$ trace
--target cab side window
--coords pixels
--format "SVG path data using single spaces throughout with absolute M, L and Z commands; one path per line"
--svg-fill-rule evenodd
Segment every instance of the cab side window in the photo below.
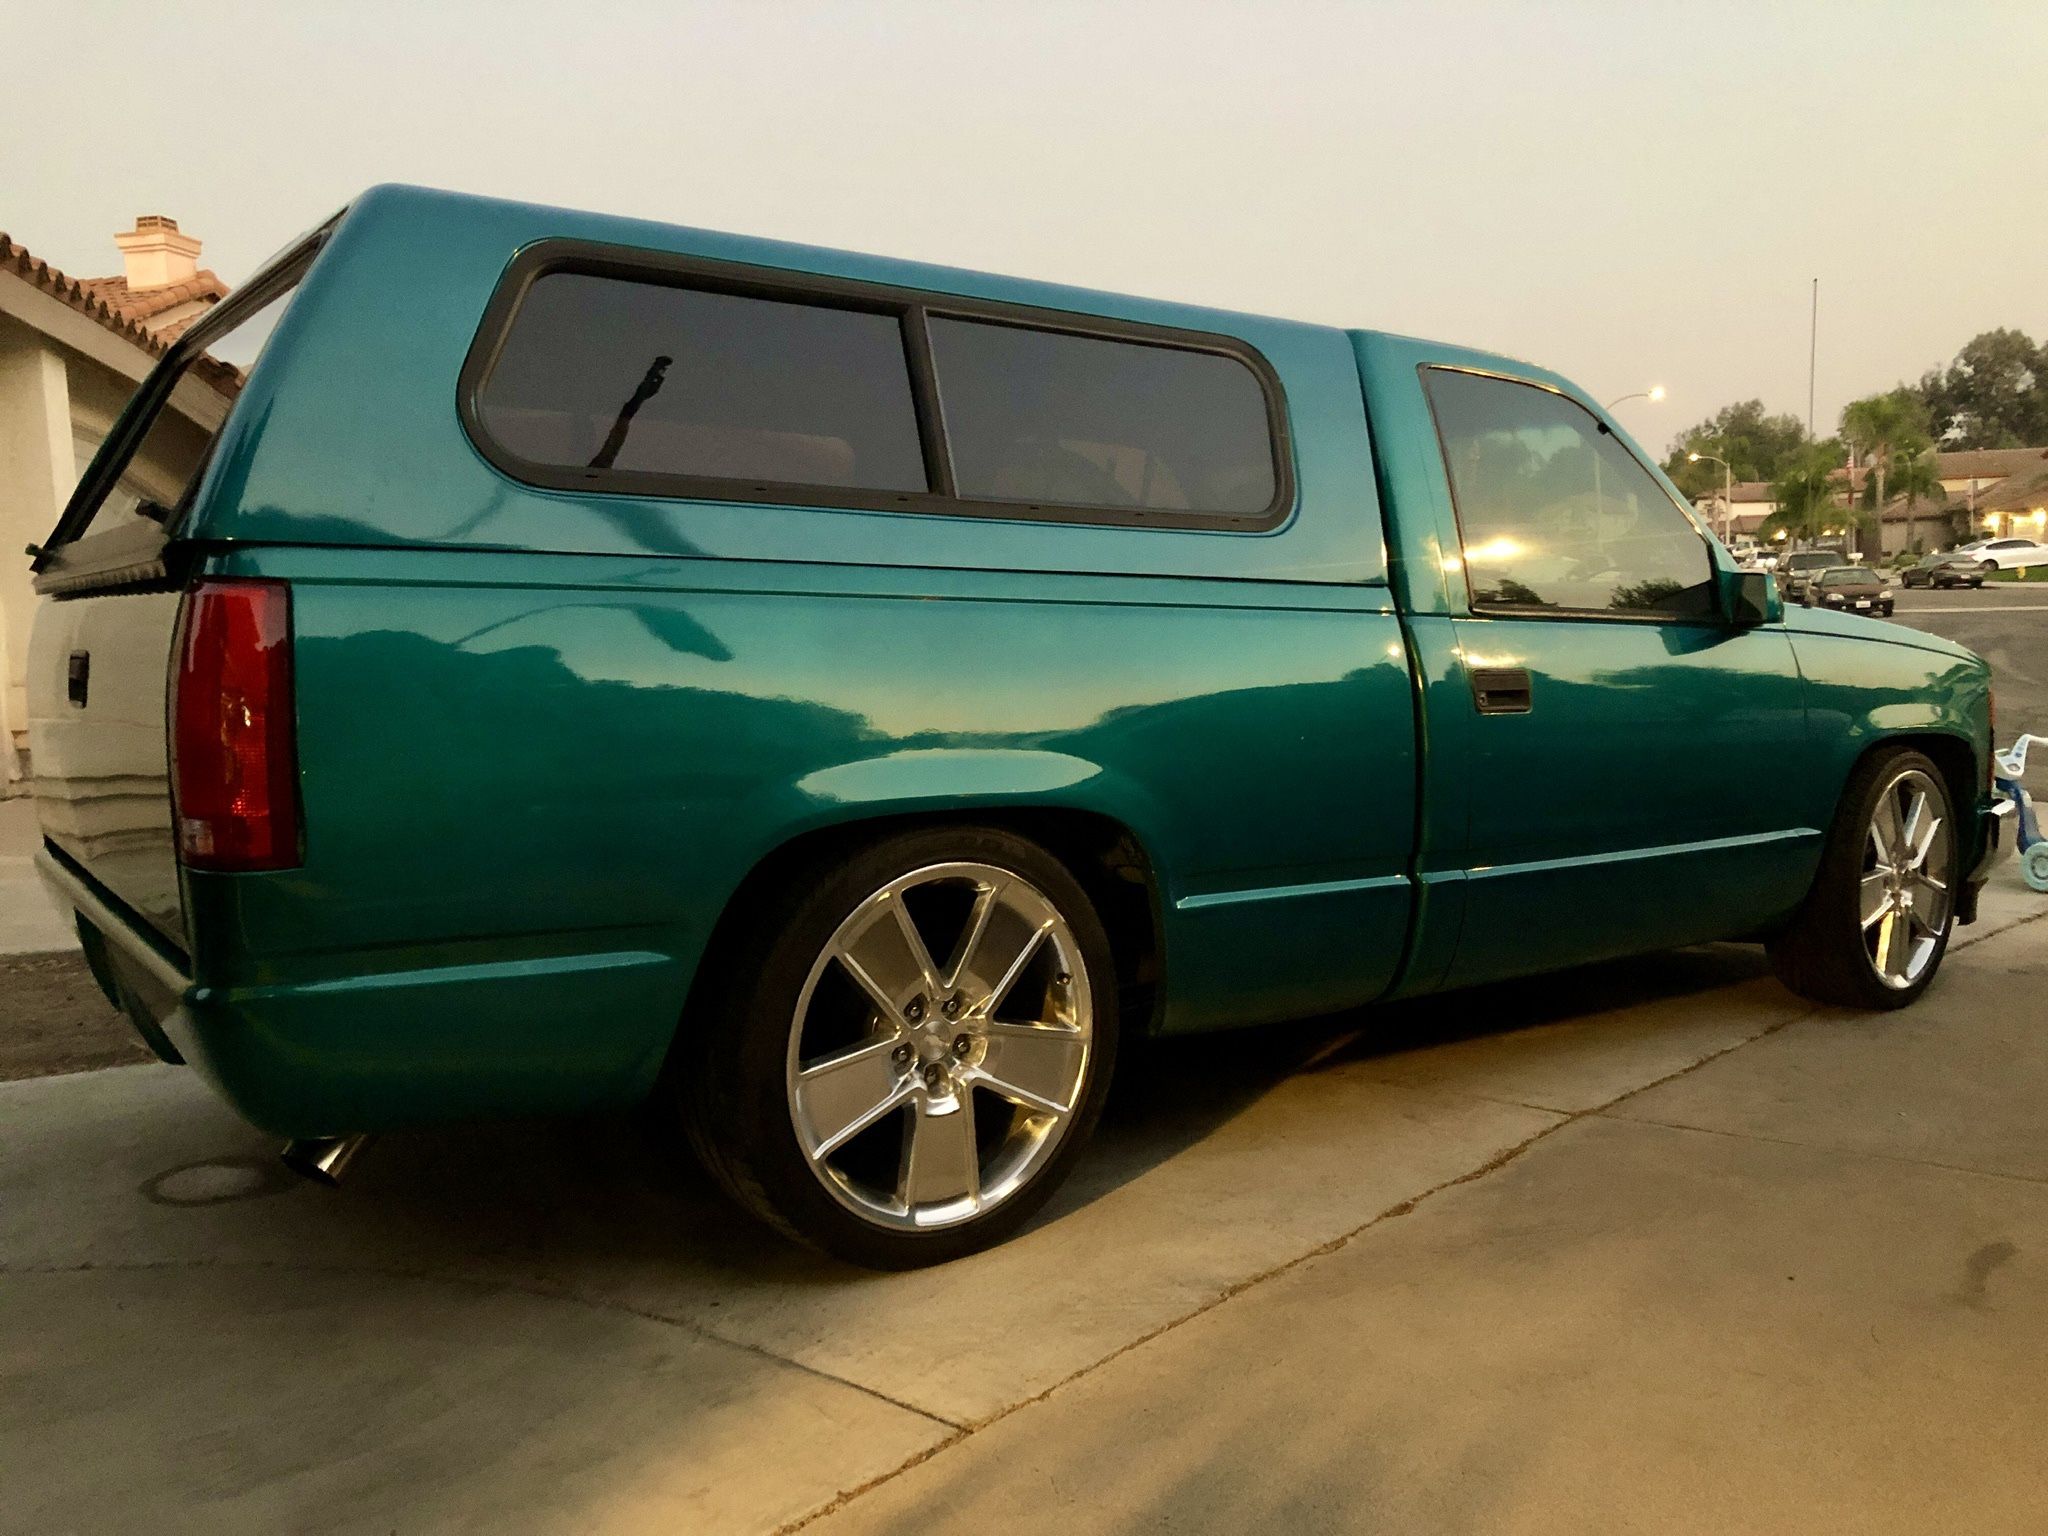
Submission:
M 1472 605 L 1478 611 L 1697 617 L 1713 612 L 1712 563 L 1704 537 L 1654 478 L 1591 414 L 1563 395 L 1534 385 L 1446 368 L 1430 368 L 1423 375 L 1448 471 Z

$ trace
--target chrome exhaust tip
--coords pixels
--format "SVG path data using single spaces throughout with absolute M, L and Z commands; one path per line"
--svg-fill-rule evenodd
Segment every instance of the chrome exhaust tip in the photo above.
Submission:
M 285 1144 L 280 1155 L 285 1166 L 306 1179 L 330 1187 L 338 1186 L 350 1166 L 371 1138 L 366 1132 L 340 1137 L 295 1139 Z

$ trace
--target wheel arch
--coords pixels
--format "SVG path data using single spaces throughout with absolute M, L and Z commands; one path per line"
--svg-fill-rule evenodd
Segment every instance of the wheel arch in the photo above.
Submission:
M 1144 1034 L 1155 1033 L 1163 1001 L 1165 934 L 1162 888 L 1152 853 L 1136 830 L 1123 819 L 1100 810 L 1061 803 L 994 802 L 940 807 L 849 808 L 849 815 L 793 832 L 760 855 L 730 893 L 710 931 L 679 1022 L 679 1033 L 698 1015 L 712 968 L 708 957 L 726 952 L 735 927 L 747 921 L 803 871 L 900 833 L 950 826 L 995 828 L 1032 841 L 1067 868 L 1094 904 L 1110 938 L 1125 1028 Z
M 1850 763 L 1837 793 L 1837 815 L 1840 811 L 1840 798 L 1866 764 L 1881 753 L 1909 750 L 1921 753 L 1936 765 L 1949 792 L 1955 817 L 1964 824 L 1981 797 L 1980 766 L 1973 743 L 1959 734 L 1933 729 L 1911 729 L 1880 735 L 1869 741 Z M 1966 838 L 1961 856 L 1967 861 L 1971 855 Z
M 1980 767 L 1973 744 L 1962 736 L 1939 731 L 1914 731 L 1884 737 L 1874 742 L 1858 759 L 1857 766 L 1880 750 L 1903 748 L 1920 752 L 1934 762 L 1941 772 L 1945 787 L 1949 790 L 1954 811 L 1959 820 L 1968 816 L 1981 797 Z

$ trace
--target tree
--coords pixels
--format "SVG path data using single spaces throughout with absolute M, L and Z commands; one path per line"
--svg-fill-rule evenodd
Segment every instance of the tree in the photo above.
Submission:
M 1895 451 L 1891 468 L 1893 490 L 1905 498 L 1908 516 L 1908 545 L 1916 549 L 1921 547 L 1916 514 L 1918 502 L 1923 498 L 1941 498 L 1943 494 L 1938 465 L 1930 446 L 1922 444 L 1912 451 Z
M 1686 455 L 1694 451 L 1711 453 L 1727 461 L 1734 481 L 1770 481 L 1794 465 L 1808 440 L 1800 419 L 1791 415 L 1767 415 L 1761 400 L 1752 399 L 1727 406 L 1677 437 L 1663 467 L 1687 497 L 1698 498 L 1719 489 L 1723 480 L 1718 464 L 1688 462 Z
M 1823 528 L 1839 522 L 1846 514 L 1836 503 L 1841 453 L 1837 444 L 1812 445 L 1794 465 L 1773 482 L 1774 512 L 1766 519 L 1761 530 L 1766 537 L 1782 529 L 1795 541 L 1812 541 L 1820 537 Z
M 1947 370 L 1929 370 L 1913 391 L 1925 408 L 1935 430 L 1949 447 L 1988 448 L 2048 444 L 2048 347 L 2038 346 L 2024 332 L 2004 328 L 1979 334 L 1963 347 Z
M 1873 473 L 1874 504 L 1881 517 L 1886 501 L 1886 481 L 1892 458 L 1900 449 L 1908 449 L 1908 456 L 1916 456 L 1926 444 L 1926 412 L 1921 402 L 1902 385 L 1887 392 L 1852 402 L 1842 413 L 1842 435 L 1857 446 L 1867 459 Z

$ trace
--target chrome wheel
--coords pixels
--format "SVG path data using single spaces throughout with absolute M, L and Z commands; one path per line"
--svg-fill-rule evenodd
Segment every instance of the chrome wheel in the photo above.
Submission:
M 1021 875 L 983 863 L 951 862 L 914 869 L 873 892 L 839 925 L 812 966 L 797 1001 L 787 1047 L 786 1088 L 790 1120 L 812 1173 L 842 1206 L 874 1225 L 895 1230 L 929 1230 L 979 1218 L 1025 1188 L 1051 1158 L 1082 1100 L 1093 1061 L 1094 1016 L 1087 970 L 1073 929 L 1049 899 Z
M 1919 769 L 1907 769 L 1888 781 L 1879 795 L 1867 837 L 1860 888 L 1860 918 L 1864 951 L 1878 979 L 1894 989 L 1913 986 L 1933 961 L 1951 917 L 1952 830 L 1945 815 L 1945 800 L 1933 778 Z

